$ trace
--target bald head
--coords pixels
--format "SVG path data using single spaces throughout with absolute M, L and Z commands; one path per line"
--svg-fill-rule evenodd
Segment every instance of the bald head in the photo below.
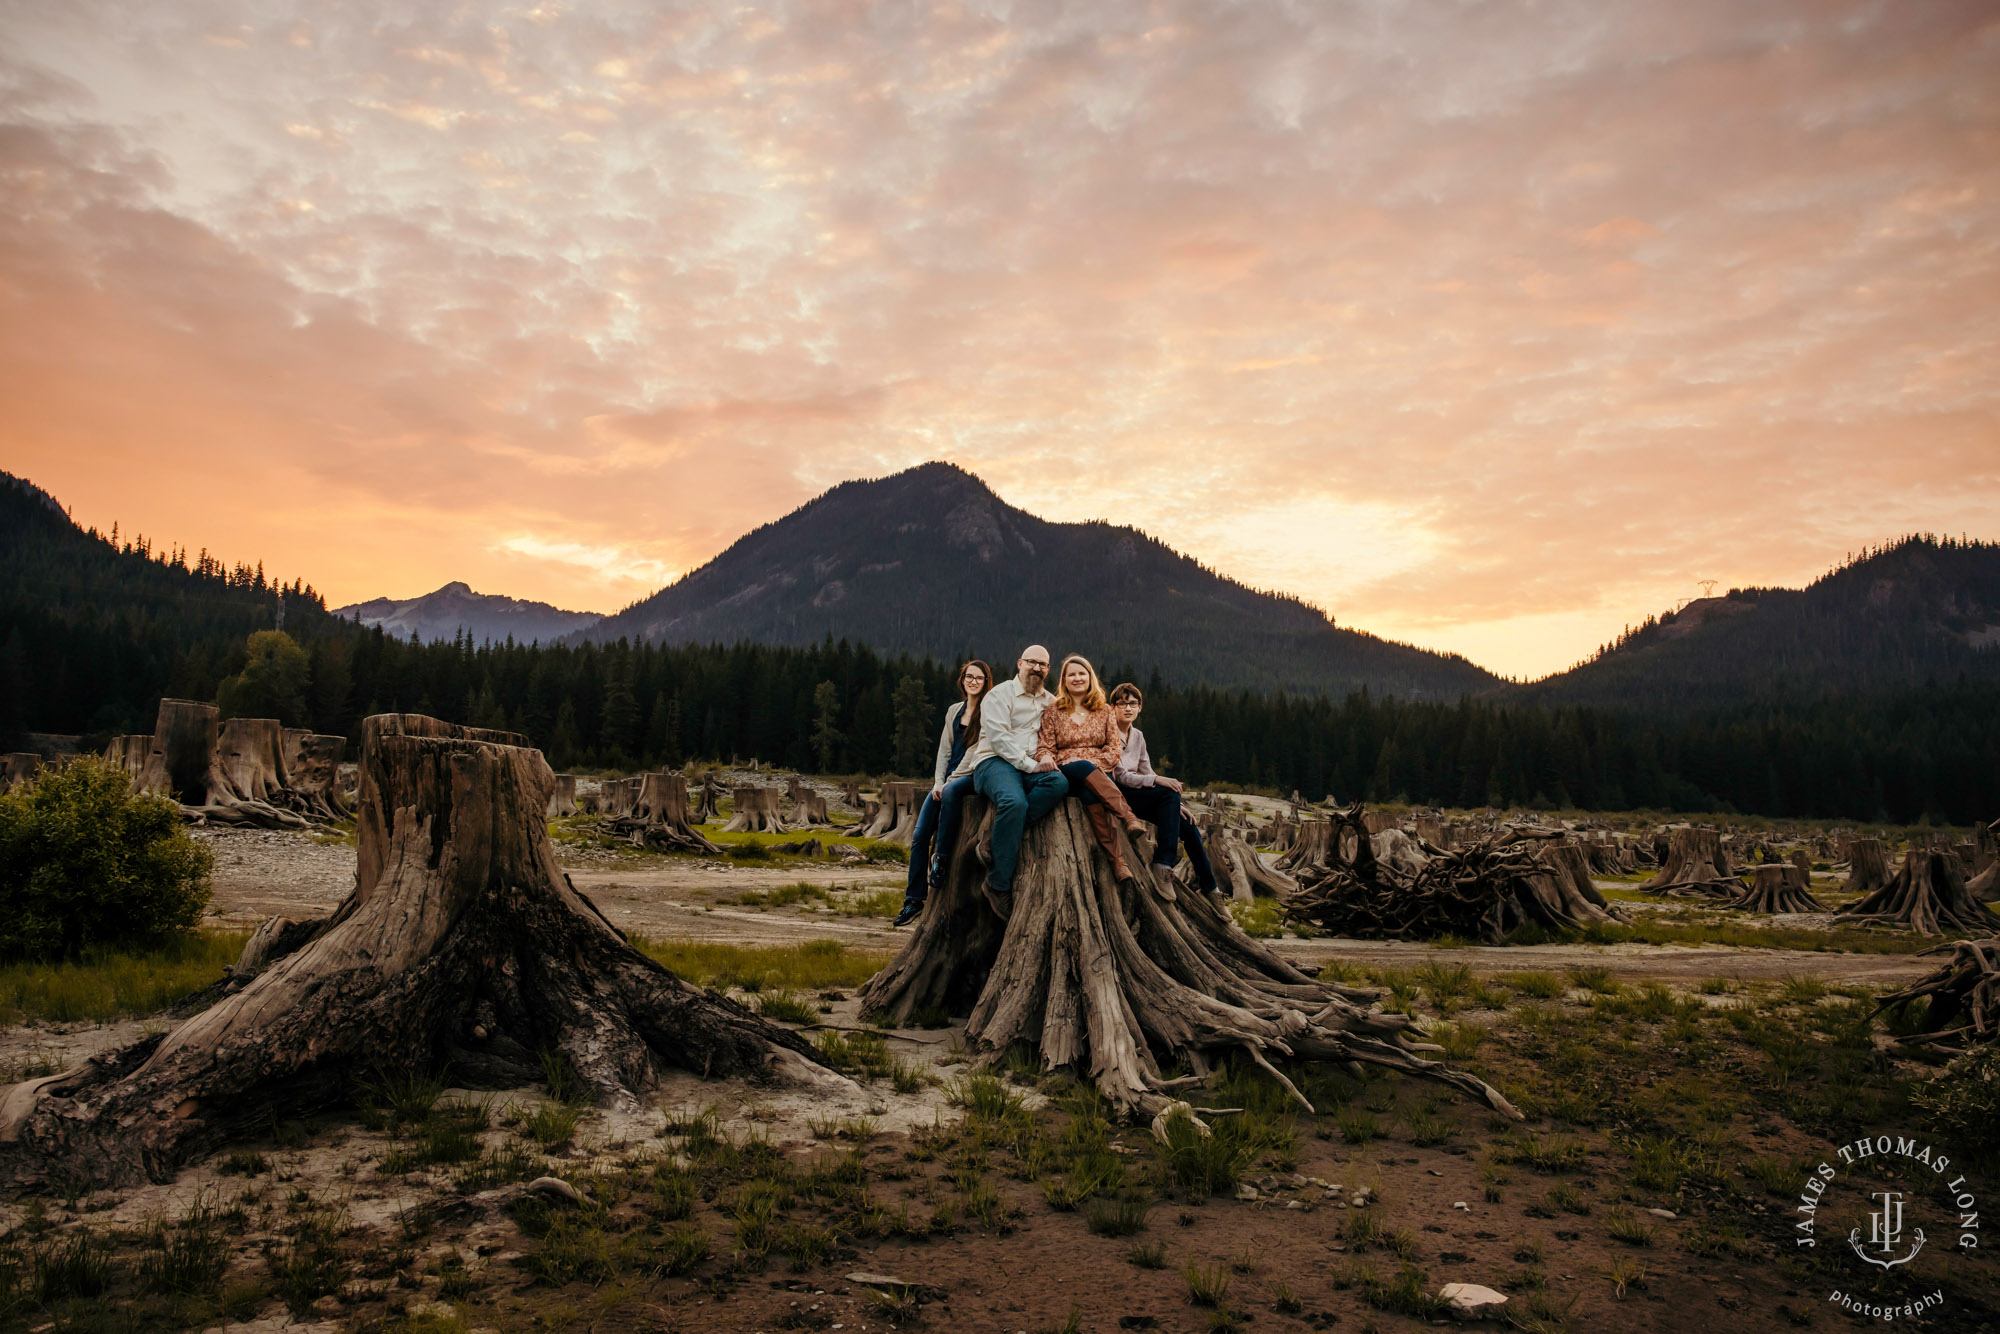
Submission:
M 1026 647 L 1017 662 L 1017 678 L 1024 689 L 1032 694 L 1039 691 L 1048 674 L 1050 666 L 1049 651 L 1039 644 Z

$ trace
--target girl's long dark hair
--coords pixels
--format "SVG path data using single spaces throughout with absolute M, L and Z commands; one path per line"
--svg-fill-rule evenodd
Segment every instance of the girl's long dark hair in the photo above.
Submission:
M 993 688 L 994 682 L 992 670 L 984 660 L 972 659 L 962 665 L 955 679 L 960 691 L 961 702 L 967 704 L 961 719 L 965 727 L 964 744 L 968 750 L 978 741 L 980 726 L 980 708 L 987 693 Z M 964 685 L 964 677 L 969 669 L 979 668 L 986 683 L 976 698 L 969 697 Z

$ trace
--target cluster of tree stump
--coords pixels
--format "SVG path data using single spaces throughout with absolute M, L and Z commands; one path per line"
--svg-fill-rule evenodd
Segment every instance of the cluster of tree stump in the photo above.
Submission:
M 1624 920 L 1594 887 L 1581 848 L 1565 841 L 1565 831 L 1508 829 L 1458 849 L 1445 849 L 1389 827 L 1372 833 L 1361 806 L 1337 809 L 1308 849 L 1280 864 L 1297 878 L 1301 889 L 1284 906 L 1288 917 L 1343 936 L 1422 938 L 1453 934 L 1496 942 L 1526 923 L 1554 929 Z
M 1409 1018 L 1367 1008 L 1375 993 L 1326 984 L 1306 975 L 1240 931 L 1221 903 L 1155 875 L 1136 847 L 1124 853 L 1136 875 L 1121 886 L 1094 840 L 1079 803 L 1069 799 L 1027 831 L 1009 919 L 997 917 L 980 888 L 986 869 L 978 852 L 991 814 L 983 798 L 971 797 L 946 861 L 945 876 L 898 955 L 866 986 L 863 1012 L 904 1024 L 921 1011 L 969 1015 L 967 1043 L 992 1056 L 1019 1042 L 1037 1053 L 1045 1069 L 1071 1069 L 1091 1079 L 1119 1108 L 1158 1118 L 1186 1105 L 1181 1096 L 1217 1064 L 1238 1053 L 1262 1068 L 1304 1106 L 1311 1105 L 1273 1063 L 1280 1056 L 1375 1063 L 1443 1081 L 1509 1115 L 1518 1115 L 1499 1093 L 1474 1077 L 1425 1059 Z M 1195 1073 L 1183 1077 L 1164 1073 L 1178 1061 Z
M 1743 887 L 1738 875 L 1731 867 L 1723 851 L 1718 830 L 1698 827 L 1685 827 L 1673 830 L 1658 874 L 1635 887 L 1642 892 L 1683 895 L 1690 894 L 1712 897 L 1737 896 Z
M 86 1178 L 101 1186 L 170 1178 L 181 1164 L 239 1134 L 346 1101 L 358 1080 L 380 1071 L 450 1071 L 453 1081 L 477 1087 L 512 1087 L 542 1079 L 544 1057 L 562 1060 L 600 1101 L 629 1103 L 666 1068 L 847 1086 L 814 1063 L 806 1040 L 670 973 L 631 945 L 559 870 L 545 820 L 554 777 L 542 756 L 514 735 L 455 726 L 417 715 L 381 715 L 364 721 L 360 772 L 357 885 L 330 917 L 310 924 L 277 924 L 257 933 L 236 971 L 239 988 L 174 1028 L 56 1074 L 0 1089 L 0 1182 L 17 1189 Z
M 877 806 L 872 812 L 864 811 L 864 821 L 852 831 L 857 836 L 906 845 L 912 842 L 921 805 L 929 790 L 926 785 L 910 782 L 891 781 L 882 783 Z
M 200 823 L 288 828 L 345 818 L 348 810 L 338 783 L 346 738 L 284 728 L 277 719 L 236 718 L 223 721 L 215 704 L 163 698 L 153 734 L 113 737 L 104 758 L 126 770 L 139 790 L 176 798 L 187 817 Z

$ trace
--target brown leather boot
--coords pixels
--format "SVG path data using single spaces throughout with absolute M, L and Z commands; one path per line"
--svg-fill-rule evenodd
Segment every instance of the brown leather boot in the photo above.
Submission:
M 1108 807 L 1127 833 L 1135 838 L 1150 830 L 1151 826 L 1135 815 L 1115 781 L 1102 771 L 1094 769 L 1086 781 L 1091 791 Z
M 1115 878 L 1121 885 L 1131 882 L 1135 879 L 1124 859 L 1113 822 L 1113 816 L 1104 802 L 1085 805 L 1084 809 L 1096 840 L 1109 857 Z

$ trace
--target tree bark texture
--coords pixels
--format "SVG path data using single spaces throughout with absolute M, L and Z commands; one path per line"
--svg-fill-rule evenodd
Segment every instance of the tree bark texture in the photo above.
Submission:
M 1891 880 L 1884 843 L 1876 838 L 1856 838 L 1850 842 L 1848 850 L 1849 876 L 1843 888 L 1844 892 L 1865 895 L 1874 894 Z
M 1793 863 L 1765 863 L 1752 869 L 1752 883 L 1742 895 L 1730 903 L 1730 908 L 1763 913 L 1798 913 L 1827 911 L 1811 892 L 1808 872 Z
M 1836 911 L 1838 917 L 1857 921 L 1904 926 L 1921 934 L 1935 935 L 1950 931 L 1981 933 L 1994 931 L 2000 920 L 1971 893 L 1960 869 L 1958 858 L 1947 850 L 1911 849 L 1896 875 L 1879 890 Z
M 569 774 L 555 774 L 547 815 L 551 819 L 564 818 L 578 813 L 576 776 Z
M 512 1086 L 541 1078 L 540 1052 L 556 1052 L 601 1101 L 630 1103 L 669 1064 L 708 1074 L 829 1080 L 802 1039 L 679 979 L 633 947 L 560 872 L 545 829 L 552 776 L 539 752 L 415 714 L 367 718 L 360 767 L 359 857 L 355 889 L 304 947 L 267 964 L 247 985 L 171 1030 L 57 1075 L 0 1090 L 0 1182 L 18 1189 L 83 1175 L 102 1186 L 171 1178 L 180 1165 L 245 1130 L 345 1101 L 356 1077 L 377 1070 L 429 1072 L 448 1067 L 452 1080 L 476 1086 Z
M 610 821 L 610 828 L 629 837 L 636 846 L 644 846 L 663 851 L 680 851 L 716 854 L 723 850 L 703 834 L 690 809 L 690 798 L 685 777 L 678 770 L 644 774 L 629 815 Z M 766 791 L 761 789 L 738 789 L 742 791 Z
M 340 788 L 339 776 L 348 741 L 344 736 L 312 733 L 304 729 L 287 729 L 285 733 L 288 789 L 279 796 L 287 807 L 312 819 L 330 821 L 349 818 L 350 812 Z
M 724 832 L 759 832 L 780 833 L 787 832 L 789 828 L 779 809 L 779 789 L 756 786 L 739 786 L 733 789 L 734 811 L 731 820 L 723 826 Z
M 1366 1061 L 1441 1080 L 1511 1116 L 1519 1116 L 1500 1094 L 1475 1078 L 1422 1058 L 1408 1018 L 1364 1007 L 1377 993 L 1331 986 L 1307 976 L 1238 929 L 1220 902 L 1154 877 L 1134 848 L 1125 852 L 1136 877 L 1121 888 L 1077 801 L 1067 800 L 1025 834 L 1011 917 L 1004 924 L 987 906 L 980 887 L 985 869 L 976 851 L 991 821 L 983 798 L 969 798 L 941 888 L 934 893 L 902 951 L 865 988 L 863 1011 L 905 1022 L 920 1009 L 970 1015 L 966 1041 L 991 1058 L 1019 1041 L 1038 1052 L 1045 1069 L 1068 1069 L 1091 1079 L 1121 1110 L 1156 1117 L 1176 1104 L 1178 1090 L 1196 1080 L 1162 1073 L 1171 1063 L 1185 1060 L 1198 1076 L 1234 1051 L 1245 1054 L 1306 1103 L 1269 1061 L 1272 1056 Z
M 856 835 L 907 845 L 912 842 L 917 818 L 923 797 L 928 794 L 928 788 L 910 782 L 884 782 L 879 795 L 880 803 L 872 818 L 855 831 Z
M 111 737 L 102 758 L 122 769 L 138 788 L 145 779 L 153 738 L 146 734 L 130 734 Z
M 1232 898 L 1247 902 L 1260 895 L 1283 900 L 1298 890 L 1298 884 L 1289 876 L 1272 868 L 1237 829 L 1222 826 L 1206 847 L 1219 882 L 1228 887 Z
M 1645 892 L 1734 896 L 1741 892 L 1742 885 L 1727 868 L 1717 831 L 1711 829 L 1683 828 L 1672 831 L 1671 840 L 1659 873 L 1635 888 Z

